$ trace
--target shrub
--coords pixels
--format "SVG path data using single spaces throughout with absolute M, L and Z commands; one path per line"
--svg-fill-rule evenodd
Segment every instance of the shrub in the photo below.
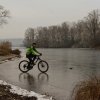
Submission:
M 80 84 L 76 86 L 73 92 L 73 94 L 74 98 L 72 99 L 77 100 L 100 100 L 100 80 L 95 77 L 96 78 L 91 78 L 90 80 L 81 82 Z
M 21 51 L 18 49 L 14 49 L 16 50 L 12 50 L 11 53 L 13 54 L 20 55 Z
M 11 44 L 10 42 L 6 41 L 2 42 L 0 44 L 0 55 L 2 55 L 2 56 L 10 54 L 12 45 Z
M 13 50 L 12 51 L 12 46 L 10 42 L 6 41 L 2 42 L 0 44 L 0 56 L 6 56 L 4 55 L 14 54 L 20 56 L 20 52 L 21 54 L 20 50 L 17 49 Z

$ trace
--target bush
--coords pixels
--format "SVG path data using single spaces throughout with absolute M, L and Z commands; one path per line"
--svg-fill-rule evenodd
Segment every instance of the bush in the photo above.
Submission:
M 18 49 L 14 49 L 16 50 L 12 50 L 11 53 L 13 54 L 20 55 L 21 51 Z
M 11 44 L 10 42 L 6 41 L 2 42 L 0 44 L 0 54 L 1 56 L 8 55 L 10 54 L 12 45 Z
M 14 54 L 20 56 L 20 52 L 21 53 L 18 49 L 12 50 L 12 46 L 10 42 L 6 41 L 2 42 L 0 44 L 0 56 L 6 56 L 4 55 Z
M 95 77 L 96 78 L 91 78 L 90 80 L 81 82 L 80 84 L 76 86 L 73 92 L 74 98 L 74 100 L 100 100 L 100 80 Z

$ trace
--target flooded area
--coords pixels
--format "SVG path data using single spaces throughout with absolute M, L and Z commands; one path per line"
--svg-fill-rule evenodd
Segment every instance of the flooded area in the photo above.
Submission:
M 71 98 L 72 91 L 76 84 L 83 80 L 87 79 L 92 76 L 96 76 L 100 75 L 100 52 L 99 50 L 89 49 L 37 49 L 43 54 L 41 58 L 42 59 L 47 61 L 49 65 L 49 69 L 47 73 L 44 74 L 39 72 L 39 71 L 36 64 L 33 69 L 27 73 L 21 73 L 18 68 L 18 65 L 20 61 L 25 59 L 25 50 L 23 49 L 21 49 L 22 53 L 22 58 L 19 58 L 13 61 L 5 62 L 7 63 L 0 64 L 0 79 L 2 79 L 10 83 L 21 87 L 30 91 L 32 91 L 31 90 L 41 94 L 46 94 L 51 95 L 58 100 L 69 100 L 70 96 Z

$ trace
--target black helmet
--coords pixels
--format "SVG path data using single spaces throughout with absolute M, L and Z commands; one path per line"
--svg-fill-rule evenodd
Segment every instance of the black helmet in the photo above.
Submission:
M 35 41 L 34 43 L 33 41 L 32 45 L 36 45 Z

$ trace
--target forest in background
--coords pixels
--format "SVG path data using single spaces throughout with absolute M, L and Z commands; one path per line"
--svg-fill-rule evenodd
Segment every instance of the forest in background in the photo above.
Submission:
M 99 10 L 94 10 L 88 14 L 89 15 L 85 17 L 81 20 L 80 21 L 71 23 L 65 22 L 60 25 L 56 25 L 45 27 L 29 28 L 26 29 L 25 33 L 24 46 L 28 47 L 29 46 L 34 42 L 36 42 L 38 47 L 43 48 L 69 48 L 73 47 L 82 48 L 93 48 L 100 47 L 100 17 Z

